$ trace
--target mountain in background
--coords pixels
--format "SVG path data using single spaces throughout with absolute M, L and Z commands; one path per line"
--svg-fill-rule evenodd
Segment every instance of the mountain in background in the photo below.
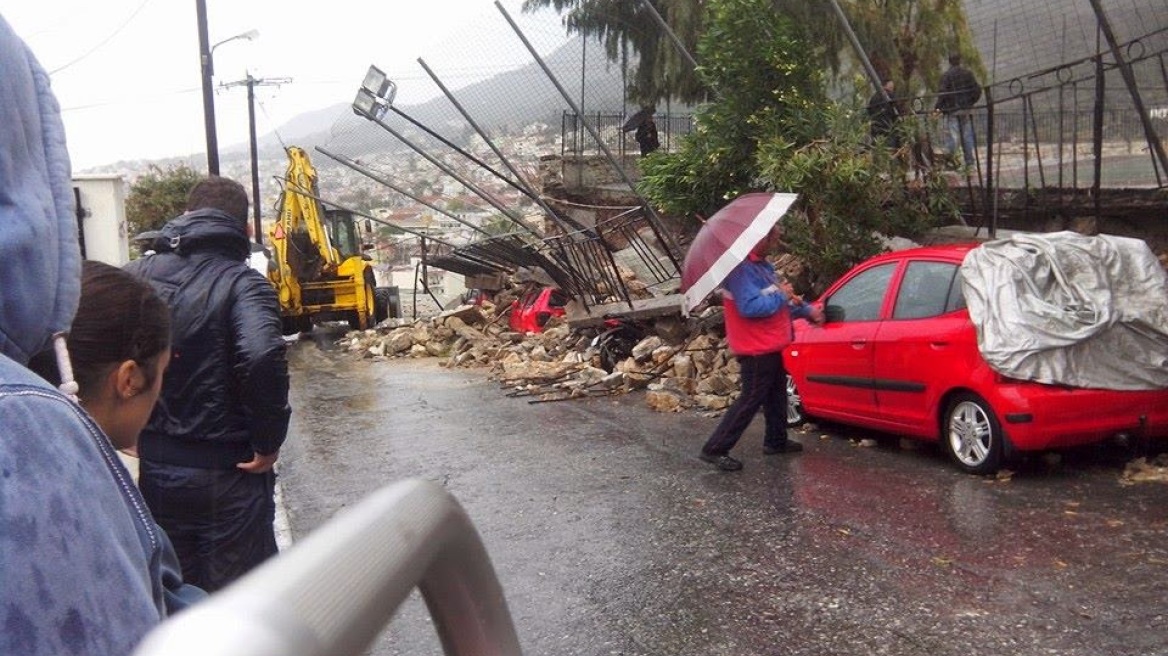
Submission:
M 559 129 L 562 112 L 571 112 L 570 106 L 538 64 L 534 62 L 450 92 L 480 128 L 490 136 L 540 123 Z M 350 104 L 339 104 L 302 114 L 258 139 L 259 158 L 283 158 L 283 144 L 294 144 L 307 149 L 317 146 L 338 148 L 350 156 L 405 147 L 381 127 L 355 114 Z M 582 43 L 578 36 L 545 57 L 544 61 L 558 81 L 573 93 L 572 100 L 579 107 L 581 78 L 585 81 L 584 112 L 620 113 L 625 107 L 624 84 L 619 66 L 606 61 L 596 42 L 588 43 L 587 57 L 581 57 Z M 473 129 L 446 96 L 440 95 L 424 103 L 399 107 L 402 113 L 452 141 L 464 143 L 473 133 Z M 384 120 L 396 129 L 409 134 L 422 132 L 391 111 Z M 222 159 L 248 157 L 248 144 L 236 144 L 221 151 Z

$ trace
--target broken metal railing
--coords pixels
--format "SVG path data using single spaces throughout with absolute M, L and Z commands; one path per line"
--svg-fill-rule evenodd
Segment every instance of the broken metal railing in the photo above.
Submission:
M 135 656 L 238 656 L 264 654 L 291 656 L 357 656 L 365 651 L 414 589 L 420 590 L 447 656 L 519 656 L 521 650 L 504 594 L 476 528 L 456 499 L 436 483 L 415 479 L 389 485 L 331 520 L 288 550 L 271 559 L 230 586 L 153 629 L 134 652 Z
M 656 226 L 638 206 L 598 223 L 594 228 L 547 237 L 537 242 L 523 234 L 515 233 L 483 239 L 439 254 L 430 260 L 430 264 L 463 275 L 482 273 L 513 272 L 520 268 L 540 269 L 563 291 L 578 300 L 586 310 L 592 306 L 613 301 L 626 303 L 633 310 L 634 300 L 622 272 L 622 267 L 630 270 L 651 287 L 678 278 L 679 267 L 676 258 L 659 234 Z

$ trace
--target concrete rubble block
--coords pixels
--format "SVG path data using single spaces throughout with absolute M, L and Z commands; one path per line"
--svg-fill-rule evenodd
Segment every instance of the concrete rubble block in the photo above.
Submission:
M 450 353 L 450 348 L 448 344 L 444 342 L 433 340 L 424 344 L 424 349 L 429 356 L 436 357 L 440 357 L 445 356 Z
M 466 339 L 474 341 L 489 339 L 482 332 L 468 325 L 463 324 L 457 327 L 451 326 L 451 327 L 457 335 Z
M 429 354 L 425 346 L 420 344 L 415 344 L 410 347 L 409 352 L 409 357 L 413 358 L 428 357 Z
M 575 380 L 582 384 L 593 384 L 609 376 L 609 373 L 602 369 L 586 366 L 576 372 Z
M 662 364 L 670 360 L 677 351 L 676 347 L 665 345 L 663 345 L 652 351 L 650 359 L 654 366 Z
M 650 359 L 654 351 L 662 346 L 662 339 L 653 335 L 642 340 L 632 348 L 632 357 L 639 362 L 644 362 Z
M 687 354 L 684 353 L 674 356 L 672 363 L 672 375 L 678 378 L 685 379 L 691 379 L 695 377 L 697 370 L 693 358 Z
M 531 360 L 543 362 L 551 361 L 551 359 L 546 348 L 541 344 L 535 344 L 528 355 Z
M 518 362 L 504 362 L 503 369 L 503 377 L 507 380 L 519 380 L 523 379 L 537 381 L 551 382 L 564 377 L 580 367 L 574 365 L 552 362 L 520 361 Z
M 727 352 L 724 352 L 722 358 L 725 362 L 721 367 L 721 371 L 727 375 L 736 377 L 740 374 L 741 366 L 738 360 Z
M 731 397 L 719 395 L 707 394 L 699 394 L 694 397 L 695 403 L 700 407 L 707 410 L 723 410 L 729 407 L 733 401 Z
M 451 318 L 457 318 L 464 323 L 468 325 L 476 325 L 485 324 L 487 320 L 482 306 L 468 305 L 463 305 L 454 309 L 446 311 L 438 315 L 438 319 L 447 321 Z
M 726 395 L 738 391 L 738 384 L 737 379 L 723 373 L 719 372 L 704 377 L 697 381 L 696 390 L 698 394 Z
M 672 392 L 685 397 L 692 396 L 695 392 L 695 382 L 689 379 L 685 379 L 673 377 L 661 378 L 658 382 L 651 384 L 651 388 Z
M 414 344 L 424 344 L 430 341 L 433 337 L 430 326 L 426 324 L 419 323 L 414 326 L 411 331 L 411 338 Z
M 396 329 L 387 336 L 384 341 L 387 353 L 396 354 L 406 351 L 414 344 L 411 335 L 412 330 L 408 327 Z
M 662 389 L 675 391 L 681 395 L 692 396 L 697 392 L 697 382 L 695 378 L 681 378 L 674 376 L 670 376 L 665 378 L 661 378 L 660 384 Z
M 640 374 L 644 373 L 644 368 L 632 357 L 630 357 L 617 363 L 614 367 L 614 371 L 618 371 L 627 374 Z
M 659 412 L 679 412 L 682 408 L 682 400 L 677 394 L 667 391 L 649 390 L 646 394 L 646 404 L 653 410 Z

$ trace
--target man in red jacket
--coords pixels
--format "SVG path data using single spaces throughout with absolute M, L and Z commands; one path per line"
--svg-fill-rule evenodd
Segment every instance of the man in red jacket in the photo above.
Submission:
M 779 281 L 774 268 L 764 257 L 779 242 L 782 230 L 776 225 L 752 250 L 747 259 L 732 271 L 723 284 L 723 309 L 729 347 L 740 363 L 741 394 L 728 410 L 702 449 L 699 458 L 725 471 L 741 470 L 743 464 L 729 454 L 753 419 L 759 408 L 763 408 L 765 422 L 764 453 L 769 455 L 803 451 L 803 444 L 787 439 L 787 412 L 786 374 L 781 352 L 793 339 L 792 319 L 803 318 L 822 324 L 823 317 L 821 309 L 803 303 L 786 280 Z

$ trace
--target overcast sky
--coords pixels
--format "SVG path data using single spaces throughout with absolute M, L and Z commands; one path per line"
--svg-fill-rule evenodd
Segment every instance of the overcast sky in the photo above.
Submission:
M 220 149 L 247 141 L 246 87 L 220 89 L 219 84 L 244 80 L 248 73 L 259 79 L 292 78 L 292 83 L 257 88 L 257 132 L 264 135 L 300 113 L 351 101 L 370 63 L 379 66 L 398 82 L 398 101 L 408 105 L 440 93 L 416 61 L 421 56 L 451 89 L 532 61 L 492 0 L 323 0 L 319 2 L 258 0 L 206 0 L 211 45 L 255 28 L 260 34 L 255 40 L 234 39 L 214 49 L 215 110 Z M 195 0 L 0 0 L 0 12 L 51 74 L 53 87 L 62 109 L 74 171 L 126 159 L 157 158 L 206 152 Z M 502 0 L 502 4 L 542 53 L 563 36 L 558 16 L 546 11 L 531 17 L 520 13 L 521 0 Z

